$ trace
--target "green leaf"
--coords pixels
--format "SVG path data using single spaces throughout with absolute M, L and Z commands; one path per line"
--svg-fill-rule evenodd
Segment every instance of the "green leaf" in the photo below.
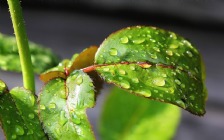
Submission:
M 87 140 L 85 139 L 91 140 L 95 138 L 92 132 L 91 127 L 87 118 L 86 113 L 86 109 L 93 107 L 95 103 L 94 96 L 94 89 L 92 81 L 88 75 L 80 70 L 81 71 L 74 71 L 66 80 L 61 78 L 56 78 L 49 81 L 44 87 L 39 97 L 39 104 L 40 118 L 43 123 L 44 128 L 50 139 L 71 140 Z
M 0 97 L 0 115 L 1 125 L 4 131 L 6 138 L 10 140 L 14 139 L 21 140 L 43 140 L 47 139 L 43 130 L 42 129 L 37 113 L 37 104 L 35 98 L 35 96 L 29 91 L 23 88 L 15 88 L 10 91 L 10 93 L 6 92 L 3 93 Z
M 101 139 L 106 140 L 168 140 L 172 139 L 175 134 L 175 132 L 179 123 L 180 115 L 180 109 L 175 106 L 161 103 L 153 101 L 149 101 L 141 97 L 135 96 L 121 89 L 117 88 L 113 88 L 110 94 L 105 101 L 104 105 L 100 119 L 99 126 L 98 126 Z
M 202 78 L 203 73 L 202 72 L 201 58 L 199 52 L 186 40 L 182 37 L 172 32 L 166 31 L 152 27 L 145 27 L 138 26 L 134 27 L 131 27 L 118 31 L 107 38 L 101 45 L 96 54 L 95 59 L 96 69 L 107 82 L 112 83 L 131 92 L 151 99 L 174 104 L 197 115 L 203 115 L 205 112 L 205 102 L 207 94 L 204 82 Z
M 0 33 L 0 69 L 5 70 L 12 71 L 21 72 L 21 68 L 19 58 L 18 49 L 16 43 L 15 37 L 7 36 Z M 58 64 L 59 61 L 57 56 L 52 53 L 50 49 L 45 48 L 32 42 L 29 42 L 29 44 L 31 55 L 32 63 L 34 68 L 34 72 L 36 73 L 40 73 Z
M 7 92 L 8 89 L 5 83 L 1 80 L 0 81 L 0 95 L 1 95 L 6 92 Z

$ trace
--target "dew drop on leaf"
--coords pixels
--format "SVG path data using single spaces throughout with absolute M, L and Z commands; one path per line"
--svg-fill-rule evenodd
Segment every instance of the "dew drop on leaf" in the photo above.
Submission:
M 130 87 L 130 83 L 127 81 L 121 81 L 120 86 L 124 88 L 125 89 L 129 89 Z
M 152 54 L 151 57 L 151 58 L 156 59 L 157 59 L 157 55 L 156 54 Z
M 191 57 L 194 55 L 190 52 L 190 51 L 186 51 L 186 52 L 190 58 Z
M 14 139 L 18 138 L 17 137 L 14 133 L 11 138 Z
M 116 56 L 118 52 L 117 49 L 113 48 L 112 47 L 109 51 L 109 54 L 113 56 Z
M 146 40 L 143 38 L 139 39 L 137 39 L 133 40 L 133 43 L 136 44 L 140 44 L 144 42 Z
M 119 69 L 119 74 L 124 75 L 126 74 L 125 70 L 121 69 Z
M 153 84 L 157 86 L 164 86 L 165 85 L 165 81 L 164 78 L 158 77 L 159 78 L 154 78 L 153 80 Z
M 48 107 L 51 109 L 52 109 L 56 108 L 56 104 L 54 103 L 50 103 Z
M 80 75 L 76 80 L 76 84 L 80 85 L 81 83 L 82 85 L 83 79 Z
M 179 46 L 175 44 L 171 44 L 170 47 L 172 49 L 177 49 L 178 47 Z
M 180 80 L 176 79 L 174 80 L 176 84 L 181 85 L 181 84 Z
M 143 90 L 135 91 L 138 93 L 146 97 L 150 97 L 151 95 L 151 91 L 146 89 L 141 89 Z
M 121 38 L 120 41 L 122 44 L 125 44 L 129 42 L 129 41 L 128 37 L 125 36 Z
M 16 134 L 21 136 L 24 135 L 24 131 L 23 127 L 19 126 L 20 125 L 15 125 L 15 132 Z
M 29 113 L 31 114 L 28 114 L 28 118 L 30 119 L 34 119 L 34 117 L 35 117 L 33 113 Z
M 134 78 L 133 77 L 132 82 L 137 83 L 139 83 L 139 79 L 138 78 Z
M 42 110 L 45 110 L 47 108 L 43 105 L 41 105 L 38 107 Z
M 184 109 L 186 108 L 186 106 L 184 102 L 180 100 L 176 100 L 176 103 L 181 107 Z
M 167 50 L 166 53 L 167 55 L 172 56 L 173 54 L 174 53 L 170 50 Z

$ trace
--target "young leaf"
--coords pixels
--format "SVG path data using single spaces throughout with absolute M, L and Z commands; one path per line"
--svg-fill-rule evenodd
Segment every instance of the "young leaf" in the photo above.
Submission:
M 186 40 L 180 36 L 172 32 L 166 31 L 152 27 L 145 27 L 138 26 L 134 27 L 130 27 L 119 31 L 109 36 L 101 45 L 96 54 L 95 59 L 96 69 L 107 82 L 116 84 L 118 86 L 138 95 L 141 95 L 151 99 L 174 104 L 197 115 L 203 115 L 205 112 L 205 107 L 206 91 L 203 79 L 202 78 L 203 73 L 202 72 L 201 60 L 199 52 Z
M 10 140 L 16 139 L 21 140 L 43 140 L 47 139 L 43 130 L 42 129 L 40 122 L 37 115 L 37 106 L 36 102 L 35 97 L 31 92 L 23 88 L 15 88 L 10 91 L 10 93 L 6 92 L 3 93 L 0 97 L 0 115 L 1 125 L 4 131 L 5 135 L 6 138 Z
M 102 140 L 170 140 L 174 135 L 178 125 L 180 117 L 180 109 L 175 106 L 161 103 L 153 101 L 149 101 L 141 97 L 135 96 L 123 90 L 115 87 L 105 101 L 101 116 L 99 120 L 99 127 L 98 125 L 100 135 Z
M 84 50 L 79 54 L 74 54 L 71 60 L 67 60 L 67 59 L 63 61 L 57 66 L 48 70 L 40 75 L 40 79 L 44 82 L 48 82 L 50 80 L 55 78 L 60 77 L 64 79 L 71 73 L 73 72 L 71 71 L 77 70 L 82 68 L 87 67 L 94 64 L 94 57 L 96 52 L 98 48 L 99 47 L 93 46 L 90 47 Z
M 20 72 L 21 72 L 21 68 L 19 58 L 18 49 L 16 43 L 16 41 L 14 37 L 7 36 L 0 33 L 0 69 L 5 70 Z M 40 73 L 58 64 L 58 57 L 52 53 L 49 49 L 43 47 L 32 42 L 29 42 L 30 50 L 35 74 L 36 73 Z
M 66 80 L 61 78 L 56 78 L 49 81 L 44 87 L 39 97 L 39 106 L 40 118 L 43 123 L 44 128 L 50 139 L 71 140 L 79 140 L 86 139 L 91 140 L 95 138 L 92 132 L 91 127 L 88 121 L 86 114 L 86 109 L 93 107 L 95 103 L 94 96 L 94 89 L 91 78 L 85 73 L 81 71 L 74 71 Z

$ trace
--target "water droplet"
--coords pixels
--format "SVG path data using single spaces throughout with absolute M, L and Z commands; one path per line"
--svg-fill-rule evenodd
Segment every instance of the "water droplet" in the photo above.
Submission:
M 175 53 L 176 56 L 180 57 L 180 54 L 179 53 Z
M 163 74 L 160 75 L 165 78 L 166 76 L 167 78 L 167 75 L 163 73 Z
M 192 100 L 195 100 L 195 96 L 193 95 L 192 94 L 189 98 Z
M 151 58 L 156 59 L 157 59 L 157 55 L 156 54 L 152 54 L 151 57 Z
M 166 54 L 170 56 L 174 55 L 172 54 L 174 53 L 170 50 L 166 50 Z
M 120 43 L 125 44 L 129 42 L 129 41 L 128 37 L 125 36 L 120 39 Z
M 54 103 L 50 103 L 48 107 L 51 109 L 52 109 L 56 108 L 56 104 Z
M 178 48 L 178 45 L 174 44 L 172 44 L 169 46 L 171 49 L 175 49 Z
M 137 39 L 133 40 L 133 43 L 136 44 L 140 44 L 144 42 L 146 40 L 143 38 L 139 39 Z
M 181 84 L 181 88 L 185 88 L 185 84 Z
M 14 139 L 18 138 L 17 137 L 14 133 L 11 138 Z
M 110 69 L 108 67 L 104 67 L 103 70 L 103 71 L 108 72 Z
M 113 56 L 116 56 L 118 52 L 117 49 L 113 48 L 112 47 L 109 51 L 109 54 Z
M 47 108 L 43 105 L 41 105 L 38 107 L 42 110 L 45 110 Z
M 16 134 L 21 136 L 24 135 L 24 131 L 23 127 L 19 126 L 20 125 L 15 125 L 15 132 Z
M 190 58 L 191 57 L 194 55 L 190 52 L 190 51 L 186 51 L 186 52 Z
M 186 108 L 186 107 L 185 103 L 181 100 L 176 100 L 176 103 L 181 107 L 184 109 Z
M 127 81 L 121 81 L 120 86 L 126 89 L 129 89 L 130 87 L 130 83 Z
M 151 91 L 146 89 L 143 89 L 135 92 L 138 93 L 146 97 L 150 97 L 151 95 Z
M 29 113 L 31 114 L 28 114 L 28 118 L 31 119 L 33 119 L 35 117 L 33 113 Z
M 160 49 L 157 47 L 153 47 L 154 50 L 158 52 L 160 52 Z
M 72 122 L 78 125 L 81 124 L 81 120 L 73 111 L 72 116 Z
M 125 70 L 121 69 L 119 69 L 119 74 L 124 75 L 126 74 Z
M 131 65 L 130 64 L 130 69 L 133 70 L 135 70 L 135 66 Z
M 139 83 L 139 79 L 137 78 L 132 78 L 132 82 L 137 83 Z
M 157 86 L 164 86 L 165 85 L 165 81 L 164 78 L 158 77 L 159 78 L 154 78 L 153 80 L 153 84 Z
M 179 85 L 181 85 L 181 84 L 180 80 L 176 79 L 175 78 L 175 83 Z
M 33 134 L 33 130 L 31 130 L 29 129 L 27 133 L 27 135 L 32 135 Z
M 80 85 L 81 83 L 82 85 L 83 80 L 82 76 L 79 76 L 76 80 L 76 84 Z
M 67 118 L 65 116 L 65 111 L 61 111 L 60 114 L 59 124 L 63 126 L 67 121 Z

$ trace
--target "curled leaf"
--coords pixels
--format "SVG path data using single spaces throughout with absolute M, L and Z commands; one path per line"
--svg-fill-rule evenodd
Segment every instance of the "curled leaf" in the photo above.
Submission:
M 113 88 L 109 96 L 107 97 L 103 107 L 102 113 L 99 120 L 99 132 L 102 140 L 119 140 L 117 139 L 125 140 L 168 140 L 172 139 L 174 135 L 178 125 L 180 117 L 180 109 L 177 107 L 169 104 L 165 104 L 153 101 L 149 101 L 141 97 L 135 96 L 121 89 L 117 88 Z
M 44 87 L 39 97 L 39 106 L 40 118 L 43 123 L 44 128 L 50 139 L 71 140 L 79 140 L 86 139 L 90 140 L 94 139 L 92 131 L 86 115 L 86 109 L 93 107 L 95 103 L 94 96 L 94 88 L 91 80 L 89 76 L 81 71 L 74 71 L 66 80 L 61 78 L 56 78 L 49 81 Z
M 74 54 L 71 60 L 64 60 L 57 66 L 48 70 L 40 75 L 40 79 L 44 82 L 48 82 L 50 80 L 55 78 L 60 77 L 64 79 L 71 73 L 75 70 L 76 70 L 87 67 L 94 64 L 94 57 L 96 52 L 98 48 L 99 47 L 93 46 L 91 46 L 79 54 Z
M 130 27 L 119 31 L 109 36 L 101 45 L 96 54 L 95 59 L 96 69 L 107 82 L 115 84 L 131 92 L 151 99 L 174 104 L 197 115 L 203 115 L 205 112 L 205 108 L 206 90 L 204 82 L 202 78 L 203 73 L 202 72 L 201 58 L 199 52 L 192 46 L 190 42 L 186 40 L 182 37 L 172 32 L 166 31 L 152 27 L 137 26 L 135 27 Z
M 35 97 L 31 92 L 23 88 L 15 88 L 10 91 L 10 93 L 6 92 L 3 93 L 0 97 L 0 115 L 1 125 L 4 131 L 5 135 L 6 138 L 10 140 L 16 139 L 21 140 L 38 140 L 42 139 L 45 140 L 47 139 L 43 130 L 42 129 L 37 113 L 37 105 Z
M 7 35 L 0 34 L 0 69 L 5 70 L 20 72 L 21 72 L 20 60 L 18 52 L 18 50 L 16 42 L 15 37 L 5 36 Z M 59 61 L 57 56 L 52 53 L 50 49 L 45 48 L 32 42 L 29 42 L 30 51 L 31 55 L 31 58 L 35 74 L 36 73 L 40 73 L 56 65 Z

